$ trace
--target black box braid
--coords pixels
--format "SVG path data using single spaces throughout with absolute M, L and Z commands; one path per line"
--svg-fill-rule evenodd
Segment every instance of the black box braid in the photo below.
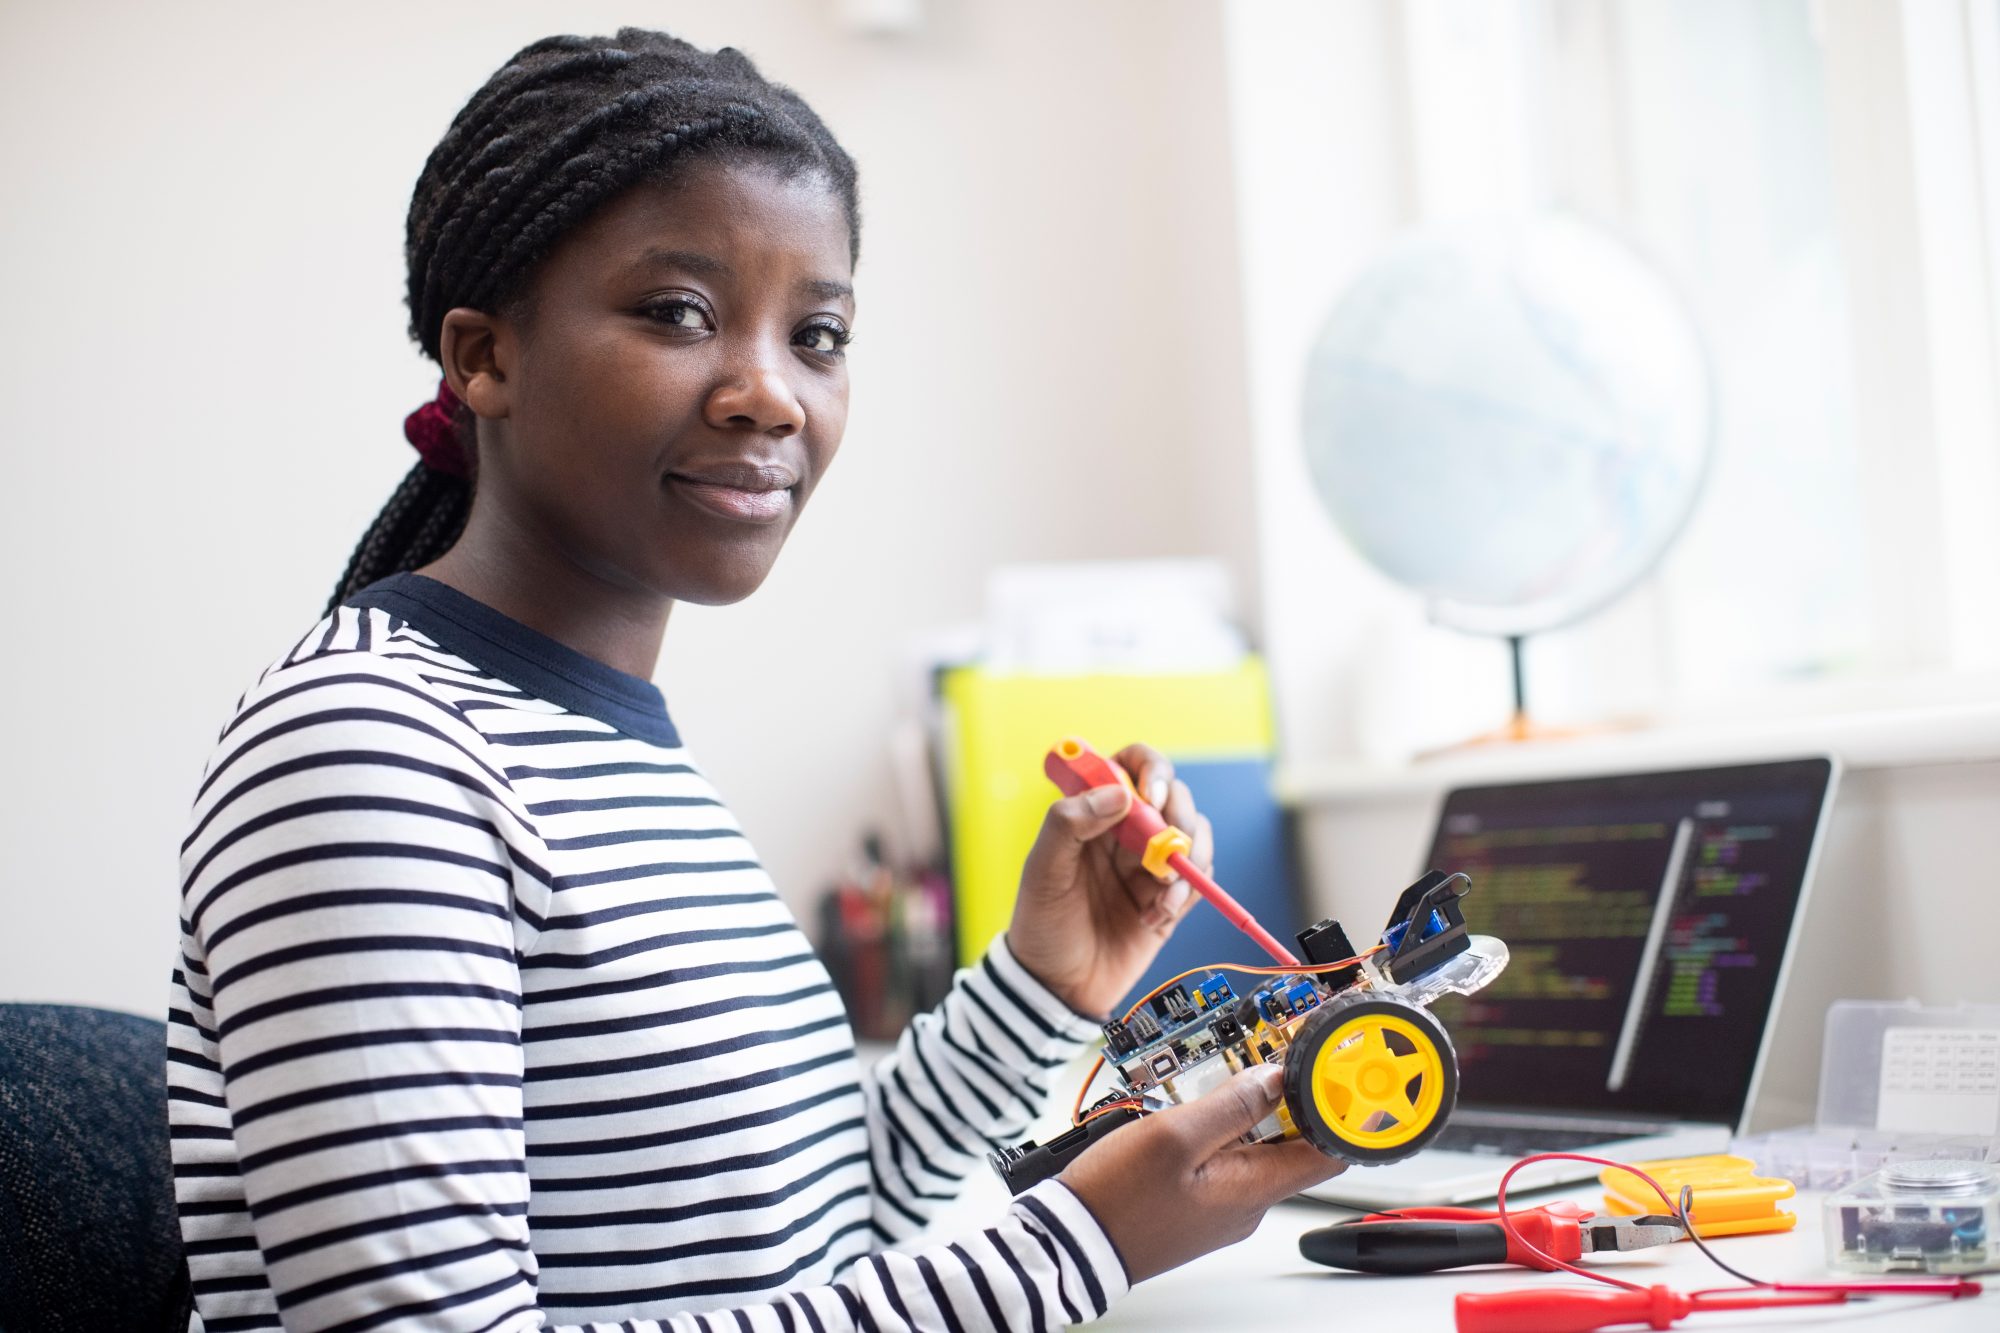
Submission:
M 467 102 L 430 156 L 415 187 L 407 219 L 406 250 L 411 336 L 436 361 L 443 315 L 460 306 L 500 313 L 518 310 L 536 265 L 594 211 L 635 183 L 665 181 L 690 157 L 754 156 L 796 174 L 820 176 L 840 196 L 850 225 L 850 256 L 859 257 L 858 186 L 855 165 L 814 112 L 791 89 L 763 78 L 749 59 L 733 47 L 707 52 L 663 33 L 626 27 L 612 37 L 553 36 L 522 49 Z M 472 415 L 461 405 L 455 422 L 471 468 L 464 478 L 419 465 L 411 469 L 357 546 L 327 609 L 378 579 L 435 561 L 458 539 L 469 511 L 476 472 Z

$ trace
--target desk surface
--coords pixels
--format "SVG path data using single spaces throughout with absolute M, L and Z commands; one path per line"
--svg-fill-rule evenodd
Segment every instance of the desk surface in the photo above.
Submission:
M 1429 1333 L 1453 1328 L 1453 1297 L 1460 1292 L 1518 1289 L 1525 1284 L 1599 1286 L 1564 1275 L 1505 1268 L 1470 1269 L 1415 1277 L 1385 1277 L 1322 1269 L 1299 1256 L 1296 1239 L 1303 1231 L 1356 1215 L 1353 1211 L 1301 1200 L 1274 1207 L 1253 1237 L 1137 1286 L 1094 1329 L 1151 1331 L 1264 1329 L 1271 1333 L 1321 1333 L 1325 1329 L 1374 1327 L 1396 1333 Z M 1845 1327 L 1913 1333 L 1992 1333 L 2000 1328 L 2000 1281 L 1986 1296 L 1952 1301 L 1934 1297 L 1886 1297 L 1836 1306 L 1694 1315 L 1674 1327 L 1693 1333 L 1744 1333 L 1802 1327 Z M 1801 1219 L 1792 1232 L 1730 1238 L 1717 1243 L 1720 1257 L 1756 1276 L 1773 1280 L 1828 1281 L 1819 1221 L 1821 1197 L 1809 1193 L 1789 1202 Z M 1588 1261 L 1633 1281 L 1690 1290 L 1734 1284 L 1686 1242 Z M 990 1173 L 975 1173 L 964 1196 L 941 1216 L 930 1234 L 951 1236 L 983 1226 L 1006 1206 L 1005 1191 Z M 1523 1198 L 1529 1206 L 1565 1196 L 1596 1207 L 1601 1195 L 1594 1186 L 1541 1192 Z
M 1095 1327 L 1124 1330 L 1215 1330 L 1261 1326 L 1275 1333 L 1303 1333 L 1335 1327 L 1356 1328 L 1380 1318 L 1377 1327 L 1410 1333 L 1453 1328 L 1453 1298 L 1460 1292 L 1518 1289 L 1526 1284 L 1600 1286 L 1565 1275 L 1504 1268 L 1475 1269 L 1412 1277 L 1385 1277 L 1323 1269 L 1299 1257 L 1297 1236 L 1355 1213 L 1302 1200 L 1275 1207 L 1252 1238 L 1136 1287 Z M 1804 1309 L 1701 1314 L 1675 1326 L 1693 1333 L 1742 1333 L 1802 1326 L 1884 1328 L 1920 1333 L 2000 1329 L 2000 1290 L 1977 1298 L 1891 1297 Z M 1775 1280 L 1827 1281 L 1819 1219 L 1820 1198 L 1814 1195 L 1793 1200 L 1801 1220 L 1790 1233 L 1730 1238 L 1717 1244 L 1720 1257 L 1757 1277 Z M 1589 1261 L 1631 1281 L 1690 1290 L 1735 1284 L 1686 1242 L 1620 1256 L 1597 1257 Z M 1595 1206 L 1601 1196 L 1594 1187 L 1529 1195 L 1530 1204 L 1568 1196 Z

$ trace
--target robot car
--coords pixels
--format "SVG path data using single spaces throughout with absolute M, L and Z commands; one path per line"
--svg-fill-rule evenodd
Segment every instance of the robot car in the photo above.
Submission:
M 1092 1142 L 1154 1110 L 1193 1099 L 1251 1064 L 1283 1064 L 1283 1097 L 1274 1112 L 1245 1136 L 1245 1143 L 1268 1142 L 1301 1135 L 1327 1155 L 1365 1167 L 1397 1161 L 1419 1152 L 1441 1132 L 1455 1105 L 1459 1074 L 1453 1043 L 1428 1006 L 1442 994 L 1478 992 L 1505 967 L 1509 954 L 1502 940 L 1469 934 L 1459 901 L 1472 887 L 1466 874 L 1433 872 L 1403 891 L 1377 945 L 1357 951 L 1337 921 L 1325 920 L 1299 933 L 1300 968 L 1202 968 L 1154 991 L 1121 1018 L 1106 1023 L 1103 1062 L 1111 1067 L 1116 1088 L 1074 1114 L 1075 1126 L 1043 1144 L 1030 1142 L 989 1155 L 994 1167 L 1015 1194 L 1057 1173 Z M 1251 973 L 1256 985 L 1233 986 L 1224 971 Z

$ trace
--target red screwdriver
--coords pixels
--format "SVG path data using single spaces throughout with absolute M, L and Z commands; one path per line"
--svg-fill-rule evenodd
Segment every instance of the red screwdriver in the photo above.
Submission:
M 1740 1289 L 1713 1289 L 1682 1293 L 1663 1286 L 1610 1290 L 1566 1288 L 1459 1294 L 1455 1299 L 1456 1333 L 1584 1333 L 1610 1326 L 1635 1323 L 1662 1330 L 1692 1313 L 1842 1303 L 1857 1295 L 1940 1295 L 1953 1298 L 1979 1296 L 1982 1284 L 1963 1278 L 1952 1279 L 1808 1284 L 1778 1284 Z
M 1663 1286 L 1626 1290 L 1548 1289 L 1459 1294 L 1455 1299 L 1456 1333 L 1583 1333 L 1617 1324 L 1641 1324 L 1662 1330 L 1693 1312 L 1845 1303 L 1846 1291 L 1775 1291 L 1765 1290 L 1678 1292 Z
M 1132 793 L 1127 813 L 1115 831 L 1121 844 L 1140 858 L 1145 869 L 1164 882 L 1177 873 L 1237 928 L 1246 934 L 1282 966 L 1299 967 L 1299 960 L 1256 921 L 1252 915 L 1188 859 L 1193 842 L 1187 833 L 1167 823 L 1157 810 L 1139 798 L 1130 778 L 1122 766 L 1105 758 L 1080 738 L 1067 738 L 1051 749 L 1045 758 L 1045 773 L 1069 797 L 1094 788 L 1118 783 Z

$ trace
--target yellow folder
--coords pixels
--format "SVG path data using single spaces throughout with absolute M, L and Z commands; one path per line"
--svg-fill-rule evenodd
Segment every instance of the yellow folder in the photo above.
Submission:
M 1178 761 L 1269 757 L 1274 744 L 1267 678 L 1262 660 L 1250 655 L 1234 668 L 1207 673 L 1057 676 L 991 672 L 981 667 L 953 668 L 942 677 L 943 751 L 960 959 L 975 960 L 1009 922 L 1023 862 L 1049 805 L 1061 795 L 1042 771 L 1043 755 L 1061 738 L 1079 735 L 1108 756 L 1129 743 L 1144 741 Z

